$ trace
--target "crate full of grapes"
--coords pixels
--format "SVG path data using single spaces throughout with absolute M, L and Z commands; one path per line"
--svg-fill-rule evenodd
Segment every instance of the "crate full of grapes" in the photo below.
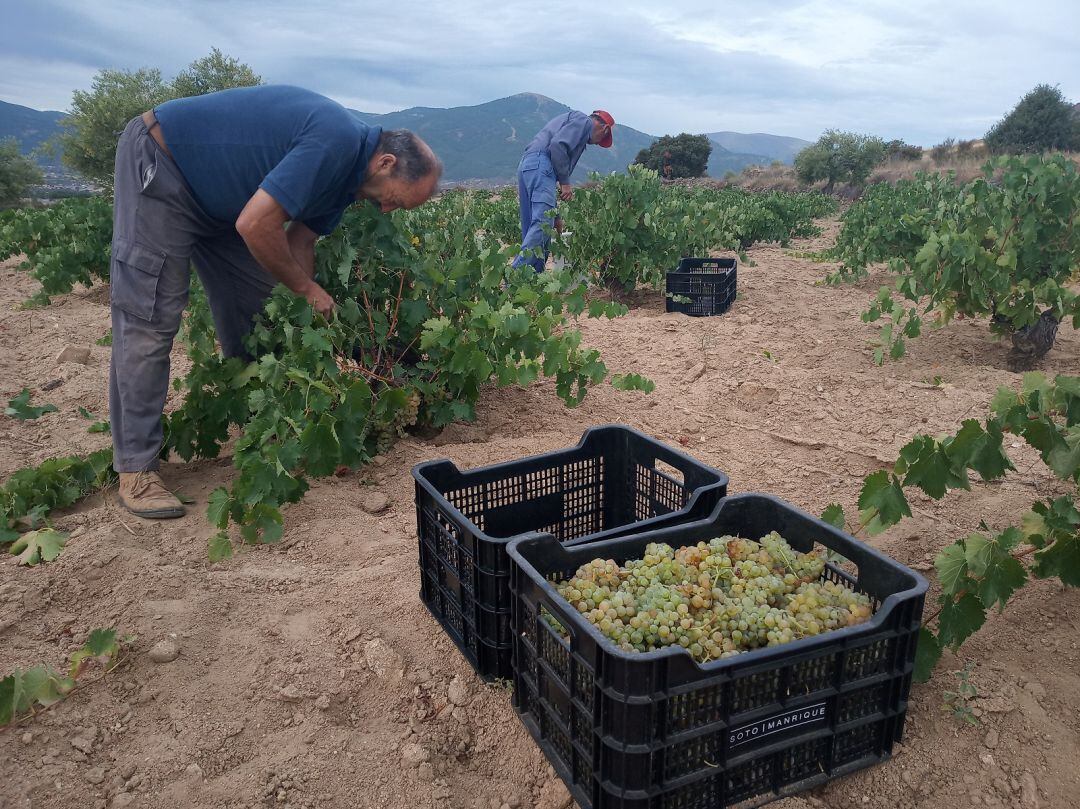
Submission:
M 619 424 L 587 429 L 578 446 L 463 472 L 449 460 L 428 461 L 414 468 L 422 600 L 477 672 L 486 679 L 511 679 L 513 646 L 510 628 L 509 563 L 505 548 L 514 536 L 544 530 L 564 542 L 598 540 L 706 516 L 726 493 L 728 476 L 634 429 Z
M 921 576 L 835 528 L 769 495 L 742 494 L 726 497 L 706 519 L 586 545 L 562 545 L 545 534 L 519 538 L 509 546 L 515 644 L 514 708 L 583 809 L 645 809 L 760 805 L 887 759 L 901 737 L 927 583 Z

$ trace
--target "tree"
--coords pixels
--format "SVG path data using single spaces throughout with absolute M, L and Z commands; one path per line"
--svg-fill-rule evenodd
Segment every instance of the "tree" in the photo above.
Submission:
M 232 88 L 257 85 L 262 83 L 262 79 L 247 65 L 234 58 L 227 56 L 214 47 L 209 55 L 194 61 L 174 79 L 172 87 L 172 96 L 177 98 L 201 95 Z
M 656 141 L 649 147 L 640 151 L 634 161 L 635 164 L 643 165 L 658 172 L 665 180 L 683 177 L 699 177 L 704 176 L 712 149 L 709 139 L 704 135 L 694 135 L 683 133 L 676 136 L 665 135 Z
M 1009 114 L 990 129 L 985 136 L 985 141 L 990 150 L 996 153 L 1021 153 L 1080 150 L 1080 121 L 1073 108 L 1064 98 L 1059 88 L 1041 83 L 1023 97 Z
M 834 130 L 827 130 L 814 145 L 805 148 L 797 154 L 794 163 L 798 179 L 807 185 L 822 180 L 826 181 L 825 192 L 830 194 L 836 182 L 849 182 L 858 186 L 864 185 L 872 169 L 886 158 L 886 146 L 879 138 Z
M 146 68 L 135 71 L 103 69 L 95 76 L 89 91 L 75 90 L 70 113 L 64 121 L 65 129 L 58 138 L 63 154 L 64 163 L 87 178 L 108 186 L 112 184 L 117 136 L 131 118 L 165 101 L 175 98 L 202 94 L 232 87 L 260 84 L 262 80 L 249 67 L 223 54 L 215 48 L 208 56 L 194 61 L 170 83 L 165 83 L 159 70 Z
M 912 161 L 921 159 L 923 151 L 922 147 L 915 145 L 908 144 L 901 139 L 895 139 L 884 144 L 885 146 L 887 159 L 891 161 Z
M 15 205 L 25 196 L 28 186 L 41 183 L 43 178 L 41 172 L 31 159 L 21 154 L 17 141 L 13 137 L 0 142 L 0 208 Z

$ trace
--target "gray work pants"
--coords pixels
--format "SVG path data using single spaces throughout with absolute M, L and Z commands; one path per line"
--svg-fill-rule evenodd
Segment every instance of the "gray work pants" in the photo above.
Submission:
M 110 274 L 113 340 L 110 373 L 110 416 L 116 472 L 131 472 L 157 469 L 163 439 L 162 413 L 169 386 L 171 348 L 188 300 L 191 264 L 195 266 L 207 294 L 218 337 L 225 356 L 245 356 L 244 339 L 276 282 L 255 260 L 232 224 L 209 218 L 202 210 L 173 160 L 158 147 L 139 116 L 129 122 L 118 143 L 115 168 L 114 228 Z

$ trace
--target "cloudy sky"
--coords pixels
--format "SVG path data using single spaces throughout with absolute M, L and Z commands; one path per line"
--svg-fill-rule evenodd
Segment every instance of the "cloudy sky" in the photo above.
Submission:
M 99 68 L 159 67 L 167 78 L 214 47 L 251 65 L 268 82 L 306 85 L 358 110 L 385 112 L 407 107 L 471 105 L 525 91 L 540 93 L 580 109 L 606 108 L 622 123 L 653 134 L 726 130 L 775 133 L 814 139 L 826 128 L 853 130 L 930 146 L 946 137 L 979 137 L 1034 84 L 1058 84 L 1067 98 L 1080 102 L 1080 0 L 959 0 L 781 0 L 730 2 L 683 0 L 598 4 L 552 0 L 542 3 L 416 2 L 378 3 L 349 0 L 170 0 L 164 3 L 128 0 L 2 0 L 0 31 L 0 99 L 41 109 L 67 109 L 73 89 L 87 88 Z

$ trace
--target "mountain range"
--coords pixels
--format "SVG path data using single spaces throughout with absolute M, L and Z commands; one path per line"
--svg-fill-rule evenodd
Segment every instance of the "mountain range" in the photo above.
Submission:
M 550 98 L 532 93 L 523 93 L 477 105 L 446 108 L 418 107 L 382 114 L 351 110 L 361 120 L 387 128 L 406 128 L 416 132 L 427 141 L 444 162 L 444 182 L 489 185 L 512 183 L 522 150 L 546 122 L 571 108 Z M 753 164 L 767 164 L 779 159 L 790 163 L 795 153 L 809 142 L 777 135 L 719 132 L 707 134 L 714 146 L 708 165 L 708 175 L 717 177 Z M 0 139 L 14 136 L 25 154 L 40 147 L 59 130 L 64 112 L 42 111 L 0 101 Z M 618 123 L 617 115 L 614 143 L 610 149 L 587 148 L 574 175 L 578 182 L 593 170 L 604 174 L 622 170 L 657 137 Z M 54 165 L 56 157 L 39 158 L 44 165 Z

